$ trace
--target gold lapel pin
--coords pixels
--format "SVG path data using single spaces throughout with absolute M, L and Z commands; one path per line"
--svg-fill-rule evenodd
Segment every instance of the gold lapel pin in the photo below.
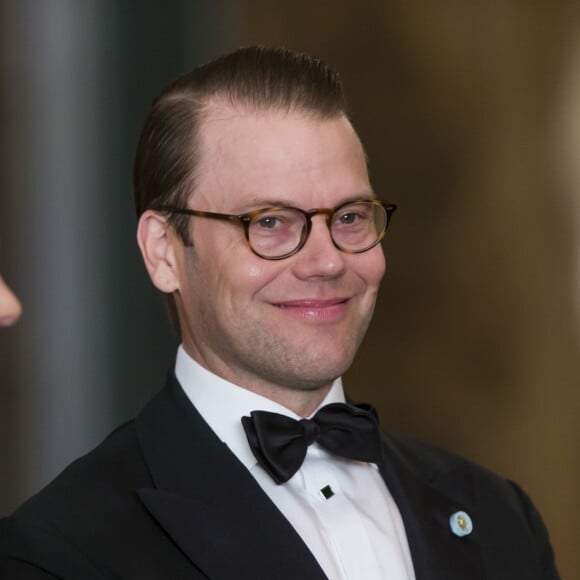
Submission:
M 462 511 L 457 511 L 451 515 L 449 520 L 451 529 L 454 534 L 459 537 L 463 537 L 468 535 L 472 533 L 473 529 L 473 523 L 470 517 L 466 512 Z

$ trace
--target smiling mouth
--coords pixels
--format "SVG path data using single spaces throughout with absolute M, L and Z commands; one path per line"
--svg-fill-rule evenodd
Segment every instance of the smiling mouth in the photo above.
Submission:
M 335 298 L 326 300 L 308 299 L 296 300 L 272 304 L 286 315 L 304 321 L 326 323 L 337 321 L 342 319 L 347 311 L 350 298 Z
M 282 309 L 292 308 L 313 309 L 323 309 L 332 307 L 338 305 L 346 304 L 349 300 L 348 298 L 334 298 L 336 299 L 322 300 L 304 299 L 273 304 Z

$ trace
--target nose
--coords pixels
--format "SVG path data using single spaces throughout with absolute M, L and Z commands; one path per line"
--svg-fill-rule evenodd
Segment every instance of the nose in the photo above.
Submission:
M 11 326 L 19 317 L 21 315 L 22 309 L 20 302 L 14 294 L 0 277 L 0 326 Z
M 310 234 L 305 244 L 298 253 L 294 256 L 294 271 L 297 277 L 304 279 L 315 277 L 324 278 L 335 278 L 341 275 L 345 269 L 345 254 L 335 246 L 332 240 L 325 215 L 317 215 L 312 218 L 312 225 Z

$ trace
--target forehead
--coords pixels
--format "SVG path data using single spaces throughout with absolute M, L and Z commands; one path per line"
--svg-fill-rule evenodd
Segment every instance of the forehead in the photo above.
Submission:
M 253 196 L 259 201 L 265 201 L 264 196 L 271 195 L 270 201 L 290 203 L 294 200 L 307 202 L 307 197 L 336 197 L 368 194 L 370 188 L 364 152 L 360 141 L 348 119 L 343 115 L 326 119 L 296 112 L 254 111 L 225 105 L 211 107 L 200 126 L 198 178 L 195 197 L 211 197 L 211 201 L 238 202 L 251 202 Z

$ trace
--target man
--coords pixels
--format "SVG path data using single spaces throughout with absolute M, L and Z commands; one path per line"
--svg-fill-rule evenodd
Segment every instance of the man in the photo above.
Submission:
M 21 305 L 18 299 L 12 291 L 7 285 L 0 274 L 0 326 L 11 326 L 20 316 L 22 309 Z
M 381 441 L 373 409 L 345 401 L 340 377 L 349 367 L 370 321 L 385 264 L 380 242 L 395 206 L 376 199 L 369 182 L 364 150 L 347 116 L 338 77 L 321 62 L 283 50 L 242 48 L 177 80 L 155 102 L 142 133 L 135 164 L 135 190 L 139 221 L 137 238 L 148 273 L 156 287 L 167 295 L 183 341 L 164 390 L 132 421 L 71 467 L 0 526 L 0 577 L 20 579 L 188 578 L 263 579 L 534 580 L 558 578 L 547 534 L 539 516 L 525 495 L 514 485 L 460 459 L 421 444 L 384 433 Z

